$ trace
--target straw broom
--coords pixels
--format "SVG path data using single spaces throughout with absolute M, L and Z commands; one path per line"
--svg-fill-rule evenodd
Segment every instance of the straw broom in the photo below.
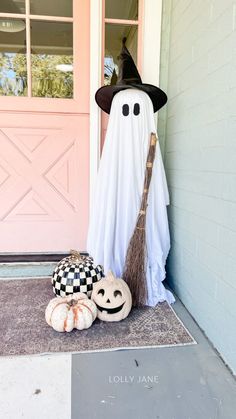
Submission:
M 122 277 L 127 283 L 130 289 L 132 295 L 133 305 L 139 307 L 145 305 L 147 300 L 146 266 L 147 257 L 146 234 L 146 215 L 149 186 L 151 181 L 153 164 L 155 156 L 157 137 L 155 133 L 151 133 L 150 144 L 147 158 L 144 183 L 141 205 L 136 224 L 133 235 L 131 238 L 127 251 L 123 275 Z

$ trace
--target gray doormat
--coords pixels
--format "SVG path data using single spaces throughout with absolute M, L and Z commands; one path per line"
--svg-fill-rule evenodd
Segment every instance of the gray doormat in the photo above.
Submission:
M 105 351 L 119 349 L 126 349 L 183 345 L 196 343 L 172 309 L 167 303 L 161 303 L 155 308 L 146 307 L 141 309 L 133 309 L 130 314 L 125 320 L 116 323 L 102 322 L 96 319 L 91 328 L 81 331 L 75 330 L 69 333 L 58 333 L 47 325 L 44 317 L 45 309 L 50 299 L 54 297 L 50 279 L 46 278 L 39 279 L 5 280 L 0 281 L 0 356 L 26 355 L 59 352 L 82 352 Z

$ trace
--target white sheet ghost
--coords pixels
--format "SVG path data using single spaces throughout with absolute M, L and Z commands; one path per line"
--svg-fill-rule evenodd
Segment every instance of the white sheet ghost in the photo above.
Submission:
M 127 89 L 116 94 L 113 100 L 109 120 L 105 142 L 99 168 L 90 218 L 87 246 L 87 250 L 94 259 L 95 263 L 103 265 L 106 274 L 111 269 L 117 277 L 121 277 L 123 271 L 127 249 L 134 230 L 141 202 L 144 180 L 146 162 L 151 132 L 156 132 L 154 119 L 153 106 L 149 97 L 145 92 L 135 89 Z M 148 298 L 147 305 L 154 306 L 159 302 L 165 300 L 171 303 L 175 301 L 171 292 L 165 289 L 162 283 L 165 277 L 165 265 L 170 246 L 170 240 L 166 206 L 169 204 L 169 196 L 159 143 L 157 143 L 156 152 L 148 198 L 148 206 L 146 218 L 146 235 L 148 259 L 147 264 L 147 280 Z

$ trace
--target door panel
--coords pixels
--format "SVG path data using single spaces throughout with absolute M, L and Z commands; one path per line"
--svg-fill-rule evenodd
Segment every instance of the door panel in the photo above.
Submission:
M 7 113 L 1 126 L 0 135 L 0 252 L 34 252 L 67 251 L 73 247 L 84 251 L 85 247 L 88 219 L 89 162 L 89 149 L 88 140 L 89 136 L 88 115 L 22 114 Z

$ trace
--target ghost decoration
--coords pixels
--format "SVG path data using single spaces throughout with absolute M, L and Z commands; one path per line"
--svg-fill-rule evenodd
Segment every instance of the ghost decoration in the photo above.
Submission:
M 145 92 L 134 89 L 127 89 L 116 94 L 113 100 L 102 157 L 100 163 L 92 206 L 87 243 L 87 250 L 93 257 L 96 264 L 101 264 L 104 268 L 105 274 L 111 269 L 117 277 L 122 277 L 127 249 L 134 230 L 140 206 L 143 189 L 145 167 L 151 132 L 156 132 L 152 102 Z M 165 278 L 165 263 L 170 247 L 170 241 L 166 206 L 170 203 L 159 143 L 157 143 L 151 183 L 150 185 L 146 220 L 147 262 L 147 275 L 148 305 L 154 306 L 161 301 L 172 303 L 174 299 L 170 291 L 166 290 L 162 282 Z
M 105 278 L 99 281 L 99 283 L 95 284 L 92 293 L 91 298 L 97 307 L 97 316 L 100 320 L 104 321 L 115 322 L 125 319 L 128 315 L 131 309 L 132 305 L 132 297 L 128 286 L 125 281 L 119 278 L 116 278 L 110 270 Z
M 144 185 L 146 163 L 151 133 L 156 133 L 154 113 L 166 103 L 167 98 L 164 92 L 157 87 L 147 84 L 143 84 L 129 52 L 124 44 L 120 55 L 122 64 L 117 84 L 113 86 L 103 86 L 96 93 L 95 97 L 98 104 L 104 111 L 110 114 L 105 142 L 99 168 L 95 190 L 92 202 L 87 242 L 87 251 L 93 256 L 95 263 L 103 265 L 105 274 L 111 269 L 117 277 L 122 277 L 127 250 L 135 227 L 140 207 Z M 146 305 L 155 306 L 158 302 L 165 301 L 171 303 L 175 301 L 171 292 L 165 288 L 162 282 L 165 278 L 165 265 L 170 246 L 170 242 L 167 212 L 167 206 L 169 202 L 169 196 L 159 143 L 157 141 L 155 158 L 152 170 L 152 176 L 148 194 L 148 205 L 146 215 L 146 239 L 147 251 L 146 276 L 148 297 Z

